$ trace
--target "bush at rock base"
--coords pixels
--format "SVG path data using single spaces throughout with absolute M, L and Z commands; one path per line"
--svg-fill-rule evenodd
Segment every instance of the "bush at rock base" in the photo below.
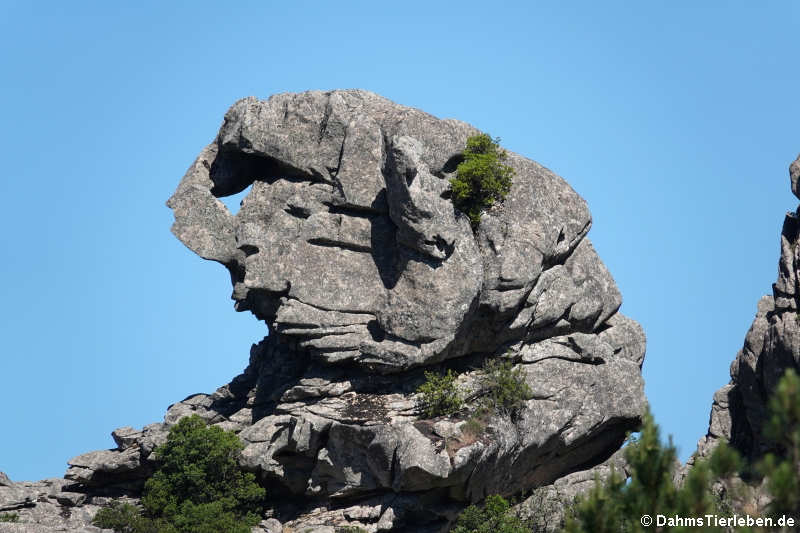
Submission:
M 452 533 L 531 533 L 532 529 L 523 521 L 509 512 L 510 508 L 509 502 L 499 495 L 492 495 L 487 498 L 485 504 L 482 508 L 474 505 L 468 507 L 460 514 Z
M 142 516 L 141 511 L 138 507 L 132 504 L 114 501 L 107 507 L 100 509 L 94 517 L 93 524 L 104 529 L 111 529 L 118 533 L 160 533 L 166 530 L 167 524 L 162 521 L 156 520 Z
M 209 427 L 199 416 L 190 416 L 182 419 L 171 428 L 166 443 L 156 449 L 155 454 L 161 465 L 146 483 L 142 500 L 143 511 L 130 504 L 117 504 L 99 511 L 94 521 L 95 525 L 113 529 L 119 533 L 249 533 L 251 525 L 257 525 L 265 494 L 264 489 L 257 485 L 253 474 L 242 471 L 235 459 L 244 446 L 236 435 L 213 426 Z
M 193 515 L 200 512 L 200 506 L 219 503 L 222 510 L 244 517 L 257 517 L 265 494 L 264 489 L 256 485 L 254 474 L 243 472 L 235 459 L 244 446 L 236 435 L 214 426 L 208 427 L 199 416 L 190 416 L 182 419 L 171 429 L 166 443 L 155 450 L 156 456 L 161 464 L 157 471 L 146 483 L 142 503 L 147 513 L 153 516 L 171 517 L 181 513 L 181 509 L 189 509 Z
M 19 517 L 18 514 L 14 513 L 0 513 L 0 522 L 11 523 L 15 523 L 19 521 Z
M 479 225 L 482 211 L 493 206 L 495 202 L 502 201 L 511 189 L 512 178 L 515 173 L 512 168 L 502 163 L 507 157 L 506 152 L 499 147 L 499 138 L 492 139 L 488 134 L 479 134 L 468 138 L 464 152 L 464 161 L 457 166 L 457 176 L 450 180 L 453 205 L 469 217 L 473 230 Z

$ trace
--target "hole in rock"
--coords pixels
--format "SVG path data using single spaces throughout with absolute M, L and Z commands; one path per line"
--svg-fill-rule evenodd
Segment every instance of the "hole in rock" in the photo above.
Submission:
M 226 206 L 229 211 L 232 215 L 236 215 L 241 207 L 241 203 L 250 191 L 252 187 L 252 183 L 242 191 L 232 195 L 219 198 Z

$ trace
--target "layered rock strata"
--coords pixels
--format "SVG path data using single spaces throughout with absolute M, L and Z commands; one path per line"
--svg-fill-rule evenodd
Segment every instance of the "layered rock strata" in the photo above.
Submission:
M 189 413 L 237 433 L 246 445 L 240 462 L 268 488 L 273 518 L 261 530 L 326 532 L 345 525 L 376 531 L 441 531 L 468 504 L 495 493 L 511 496 L 607 461 L 639 421 L 645 405 L 641 372 L 645 343 L 640 325 L 618 312 L 622 295 L 586 236 L 592 220 L 586 204 L 564 180 L 531 160 L 510 152 L 506 162 L 517 172 L 507 199 L 485 213 L 476 232 L 449 199 L 449 178 L 453 177 L 468 136 L 479 132 L 464 122 L 440 119 L 360 90 L 275 95 L 267 100 L 245 98 L 231 107 L 215 140 L 201 151 L 168 203 L 175 213 L 174 234 L 201 257 L 219 262 L 230 272 L 237 311 L 250 311 L 269 325 L 270 335 L 253 347 L 246 371 L 211 395 L 197 394 L 170 407 L 162 424 L 115 430 L 116 449 L 87 454 L 71 460 L 66 477 L 88 495 L 135 495 L 154 466 L 153 448 L 163 441 L 170 426 Z M 529 386 L 533 395 L 516 413 L 487 417 L 479 433 L 465 428 L 476 407 L 471 401 L 456 415 L 426 419 L 417 408 L 415 389 L 424 381 L 424 370 L 455 369 L 464 394 L 478 394 L 483 361 L 499 356 L 510 358 Z M 218 199 L 250 188 L 235 215 Z

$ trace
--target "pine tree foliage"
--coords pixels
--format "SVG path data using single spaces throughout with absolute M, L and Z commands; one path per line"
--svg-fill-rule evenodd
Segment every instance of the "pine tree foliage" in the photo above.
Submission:
M 789 369 L 779 381 L 775 391 L 768 404 L 770 416 L 764 427 L 764 434 L 773 442 L 775 450 L 765 456 L 759 465 L 759 469 L 767 478 L 768 491 L 773 499 L 769 509 L 770 515 L 777 516 L 785 514 L 800 518 L 800 377 L 793 369 Z
M 625 456 L 630 468 L 631 477 L 628 482 L 615 472 L 604 482 L 598 482 L 588 494 L 576 504 L 564 530 L 570 533 L 627 533 L 653 531 L 656 527 L 642 525 L 641 519 L 645 514 L 654 519 L 659 514 L 668 517 L 700 517 L 717 512 L 718 503 L 711 489 L 714 478 L 711 461 L 698 461 L 690 470 L 681 486 L 677 487 L 673 480 L 677 459 L 675 447 L 670 443 L 665 445 L 661 442 L 658 428 L 649 412 L 644 419 L 644 425 L 639 439 L 626 448 Z M 663 532 L 697 531 L 696 527 L 689 525 L 665 525 L 656 529 Z M 711 526 L 702 528 L 707 532 L 721 532 L 725 530 Z M 731 459 L 717 461 L 723 465 Z

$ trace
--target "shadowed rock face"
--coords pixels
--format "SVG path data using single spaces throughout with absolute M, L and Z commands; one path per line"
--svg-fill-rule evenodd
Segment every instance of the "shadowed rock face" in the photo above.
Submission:
M 269 325 L 271 335 L 253 347 L 246 371 L 212 395 L 194 395 L 170 407 L 162 424 L 115 430 L 118 448 L 73 458 L 67 477 L 89 495 L 119 491 L 134 495 L 154 466 L 152 452 L 179 418 L 193 413 L 238 434 L 245 444 L 240 464 L 259 475 L 286 530 L 332 532 L 332 526 L 354 525 L 370 531 L 440 531 L 467 503 L 495 493 L 507 495 L 550 484 L 570 473 L 585 470 L 609 458 L 639 421 L 645 405 L 641 372 L 645 341 L 640 325 L 618 313 L 621 294 L 586 236 L 592 221 L 587 206 L 564 180 L 531 160 L 509 152 L 507 162 L 517 173 L 506 201 L 485 213 L 476 234 L 448 197 L 448 186 L 468 137 L 478 130 L 456 120 L 442 120 L 367 92 L 357 90 L 276 95 L 265 101 L 246 98 L 231 107 L 215 140 L 201 152 L 168 202 L 175 215 L 174 234 L 199 256 L 222 263 L 230 271 L 237 311 L 249 310 Z M 484 359 L 505 355 L 518 367 L 534 394 L 516 414 L 489 416 L 478 435 L 465 429 L 475 402 L 456 415 L 427 420 L 417 411 L 415 390 L 424 380 L 423 371 L 453 368 L 464 393 L 477 393 Z M 249 188 L 238 213 L 231 214 L 219 198 Z
M 727 440 L 748 457 L 755 458 L 768 451 L 769 445 L 763 436 L 762 427 L 767 417 L 767 403 L 780 378 L 788 368 L 800 370 L 800 275 L 800 209 L 786 214 L 781 234 L 781 245 L 777 281 L 773 285 L 773 293 L 762 297 L 758 304 L 756 316 L 745 338 L 744 344 L 731 365 L 731 382 L 715 393 L 712 406 L 708 433 L 698 443 L 698 452 L 707 456 L 721 439 Z M 800 199 L 800 157 L 790 165 L 790 180 L 792 192 Z

